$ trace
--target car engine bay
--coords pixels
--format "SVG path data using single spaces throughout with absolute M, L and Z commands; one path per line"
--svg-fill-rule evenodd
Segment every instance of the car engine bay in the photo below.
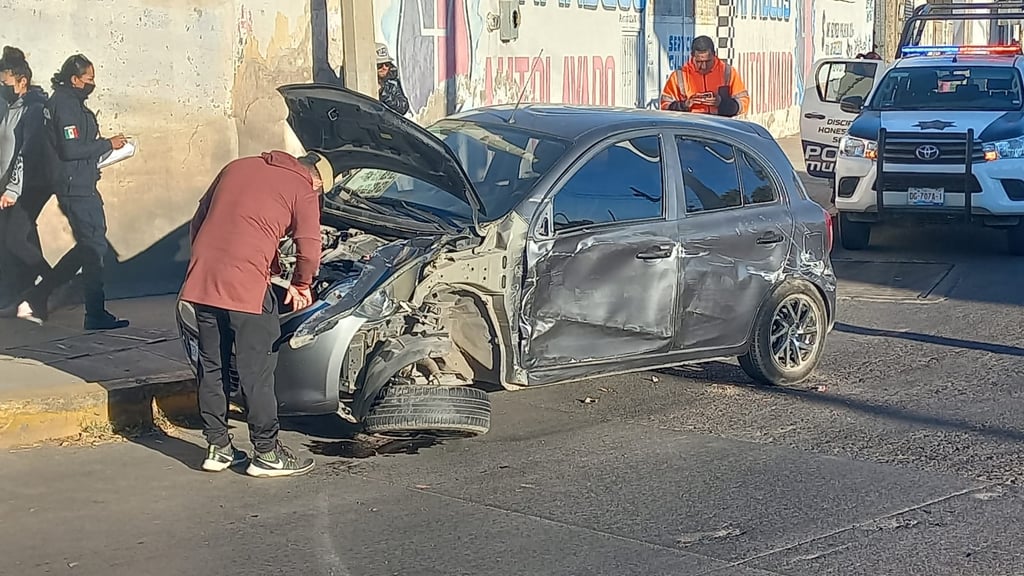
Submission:
M 343 231 L 333 227 L 321 225 L 321 239 L 322 247 L 320 268 L 312 286 L 313 295 L 319 298 L 338 282 L 351 278 L 358 277 L 362 267 L 361 262 L 369 258 L 372 253 L 389 242 L 376 236 L 351 228 Z M 279 248 L 279 260 L 282 273 L 275 277 L 275 283 L 288 285 L 294 273 L 296 258 L 296 248 L 294 243 L 289 237 L 281 240 Z

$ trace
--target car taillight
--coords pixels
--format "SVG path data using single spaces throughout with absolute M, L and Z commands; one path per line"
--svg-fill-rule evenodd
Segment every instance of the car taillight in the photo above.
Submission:
M 834 227 L 833 218 L 831 214 L 826 210 L 824 210 L 825 220 L 826 221 L 827 247 L 826 253 L 831 253 L 833 247 L 834 231 Z

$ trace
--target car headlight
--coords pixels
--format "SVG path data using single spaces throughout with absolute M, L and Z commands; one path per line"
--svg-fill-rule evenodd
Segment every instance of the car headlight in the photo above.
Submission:
M 391 285 L 389 284 L 378 289 L 367 296 L 354 311 L 355 315 L 366 319 L 370 322 L 378 321 L 386 318 L 392 315 L 398 307 L 397 303 L 394 298 Z
M 877 159 L 877 142 L 844 135 L 839 142 L 839 155 L 843 157 Z
M 983 144 L 984 157 L 986 161 L 992 161 L 1000 159 L 1019 159 L 1024 158 L 1024 136 L 1011 139 Z

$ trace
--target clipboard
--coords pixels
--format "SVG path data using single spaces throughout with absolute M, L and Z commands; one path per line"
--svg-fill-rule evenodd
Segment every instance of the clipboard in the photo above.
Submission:
M 122 161 L 134 157 L 136 150 L 136 145 L 131 141 L 127 141 L 121 149 L 117 150 L 112 150 L 100 157 L 97 168 L 102 169 Z

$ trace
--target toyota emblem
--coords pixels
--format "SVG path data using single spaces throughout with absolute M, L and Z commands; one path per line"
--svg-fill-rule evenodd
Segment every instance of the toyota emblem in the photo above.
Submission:
M 925 161 L 931 161 L 937 159 L 940 155 L 940 151 L 937 146 L 928 144 L 917 147 L 915 154 L 918 159 Z

